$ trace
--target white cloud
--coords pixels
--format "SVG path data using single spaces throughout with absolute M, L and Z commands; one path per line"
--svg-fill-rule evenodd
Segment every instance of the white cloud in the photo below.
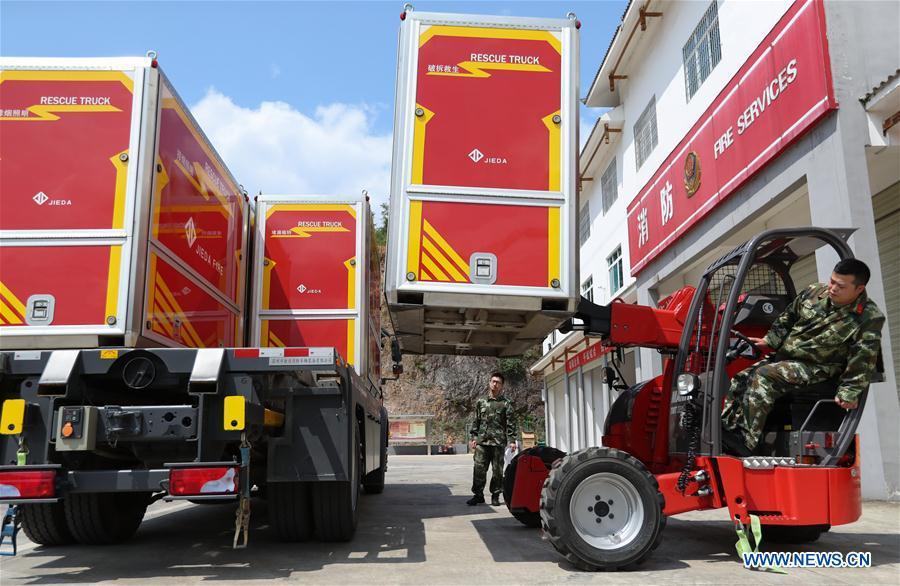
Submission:
M 259 192 L 276 193 L 357 195 L 365 188 L 371 195 L 376 217 L 380 203 L 387 200 L 389 192 L 392 138 L 390 134 L 380 135 L 372 131 L 375 109 L 368 106 L 337 103 L 318 107 L 311 117 L 282 102 L 263 102 L 256 108 L 243 108 L 215 89 L 210 89 L 204 97 L 190 109 L 238 181 L 242 183 L 252 197 Z

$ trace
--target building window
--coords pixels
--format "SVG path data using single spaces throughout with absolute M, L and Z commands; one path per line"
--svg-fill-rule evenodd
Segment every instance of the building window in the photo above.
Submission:
M 622 251 L 621 246 L 618 246 L 612 254 L 607 257 L 607 262 L 609 274 L 610 294 L 613 295 L 621 289 L 624 283 L 623 274 L 623 268 Z
M 579 246 L 583 246 L 590 236 L 590 217 L 589 202 L 586 202 L 579 212 L 578 228 L 579 242 Z
M 603 215 L 607 213 L 617 198 L 617 179 L 616 162 L 614 158 L 601 177 L 601 187 L 602 205 Z
M 657 121 L 655 107 L 655 95 L 641 114 L 633 128 L 637 169 L 639 169 L 648 158 L 657 144 L 658 140 L 657 131 Z
M 581 295 L 589 301 L 593 302 L 594 299 L 593 294 L 593 283 L 592 276 L 590 276 L 581 284 Z
M 717 2 L 714 0 L 704 14 L 683 48 L 683 59 L 687 100 L 690 100 L 721 59 L 721 51 L 717 7 Z

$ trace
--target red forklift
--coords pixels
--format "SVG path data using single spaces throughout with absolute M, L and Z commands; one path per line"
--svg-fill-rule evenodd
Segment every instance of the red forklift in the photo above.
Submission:
M 749 526 L 751 514 L 759 517 L 765 542 L 810 543 L 833 526 L 854 522 L 861 514 L 860 465 L 856 432 L 868 393 L 861 395 L 858 408 L 846 411 L 835 404 L 836 381 L 800 388 L 779 399 L 767 421 L 762 442 L 751 458 L 723 454 L 721 412 L 731 377 L 763 357 L 747 337 L 761 337 L 798 293 L 789 273 L 797 261 L 829 246 L 841 260 L 853 256 L 846 242 L 853 229 L 792 228 L 765 231 L 710 264 L 696 288 L 687 286 L 661 301 L 658 308 L 615 302 L 602 307 L 582 299 L 576 314 L 563 328 L 601 337 L 605 346 L 613 348 L 639 347 L 657 349 L 663 356 L 663 375 L 627 387 L 617 366 L 605 368 L 606 384 L 621 391 L 606 417 L 601 447 L 593 447 L 567 454 L 549 447 L 521 451 L 506 471 L 505 499 L 512 514 L 527 526 L 540 526 L 555 549 L 582 570 L 619 570 L 643 562 L 659 544 L 667 517 L 690 511 L 726 508 L 734 523 Z

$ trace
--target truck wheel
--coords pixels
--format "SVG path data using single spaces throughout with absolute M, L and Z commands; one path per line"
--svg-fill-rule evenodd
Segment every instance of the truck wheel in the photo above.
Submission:
M 811 543 L 817 541 L 822 534 L 830 530 L 830 525 L 814 525 L 796 526 L 774 525 L 762 525 L 762 539 L 763 543 L 768 542 L 782 544 L 796 544 Z
M 353 442 L 357 447 L 357 457 L 350 462 L 350 481 L 318 482 L 311 483 L 312 511 L 314 532 L 316 539 L 327 542 L 348 541 L 354 536 L 358 521 L 358 510 L 361 466 L 362 446 L 358 427 L 354 426 Z
M 364 477 L 363 484 L 364 489 L 367 494 L 381 494 L 385 486 L 385 477 L 387 466 L 387 449 L 389 429 L 387 412 L 382 406 L 381 413 L 381 428 L 379 468 L 370 472 Z
M 94 545 L 101 545 L 119 543 L 132 537 L 139 527 L 149 503 L 150 493 L 77 493 L 68 496 L 63 503 L 68 528 L 75 540 L 83 544 Z
M 540 457 L 549 470 L 553 463 L 567 454 L 553 447 L 538 446 L 520 452 L 514 457 L 504 471 L 503 494 L 506 505 L 513 517 L 528 527 L 538 528 L 542 525 L 539 511 L 531 511 L 524 509 L 512 509 L 511 505 L 518 462 L 520 456 L 525 455 Z
M 33 542 L 47 546 L 63 545 L 72 543 L 74 539 L 67 526 L 63 504 L 59 503 L 27 504 L 18 505 L 22 528 L 28 538 Z
M 642 562 L 659 543 L 666 519 L 663 514 L 664 500 L 654 476 L 634 457 L 616 449 L 593 447 L 573 453 L 555 464 L 544 484 L 541 499 L 541 517 L 544 530 L 555 549 L 578 568 L 589 571 L 622 569 Z
M 274 482 L 269 484 L 268 493 L 268 503 L 270 524 L 274 529 L 280 540 L 288 542 L 296 542 L 308 540 L 311 534 L 312 528 L 309 491 L 308 483 L 300 482 Z

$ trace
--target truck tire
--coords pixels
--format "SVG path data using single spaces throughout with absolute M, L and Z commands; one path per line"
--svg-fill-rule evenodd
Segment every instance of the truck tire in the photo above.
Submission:
M 310 500 L 308 483 L 302 482 L 274 482 L 269 484 L 268 491 L 268 511 L 270 523 L 281 541 L 290 542 L 299 542 L 308 540 L 312 532 L 312 522 L 310 510 Z
M 589 571 L 622 569 L 641 563 L 658 546 L 665 523 L 663 495 L 659 492 L 657 479 L 635 458 L 617 449 L 594 447 L 572 453 L 555 464 L 544 484 L 541 500 L 541 517 L 544 530 L 555 549 L 578 568 Z
M 527 527 L 536 528 L 541 528 L 541 519 L 539 511 L 530 511 L 523 509 L 512 509 L 511 504 L 513 496 L 516 471 L 520 456 L 525 455 L 540 457 L 549 470 L 555 461 L 564 457 L 566 453 L 555 448 L 543 446 L 538 446 L 520 452 L 514 457 L 504 471 L 503 482 L 503 491 L 504 501 L 512 516 Z
M 314 535 L 317 540 L 327 542 L 349 541 L 353 536 L 357 527 L 360 481 L 362 446 L 360 439 L 361 435 L 358 427 L 354 426 L 353 442 L 357 447 L 356 452 L 357 456 L 351 463 L 350 481 L 324 482 L 313 482 L 310 486 Z
M 28 538 L 33 542 L 46 546 L 56 546 L 73 543 L 74 539 L 67 526 L 63 503 L 30 504 L 18 505 L 22 528 Z
M 781 544 L 798 544 L 811 543 L 817 541 L 822 534 L 830 531 L 830 525 L 812 525 L 796 526 L 774 525 L 762 525 L 762 542 L 776 543 Z
M 381 413 L 380 450 L 379 468 L 370 472 L 364 477 L 363 484 L 364 489 L 367 494 L 381 494 L 385 486 L 385 478 L 387 467 L 387 449 L 389 429 L 387 411 L 382 406 Z
M 119 543 L 132 537 L 140 525 L 149 503 L 150 493 L 77 493 L 68 496 L 63 503 L 68 528 L 75 540 L 82 544 L 93 545 L 103 545 Z

